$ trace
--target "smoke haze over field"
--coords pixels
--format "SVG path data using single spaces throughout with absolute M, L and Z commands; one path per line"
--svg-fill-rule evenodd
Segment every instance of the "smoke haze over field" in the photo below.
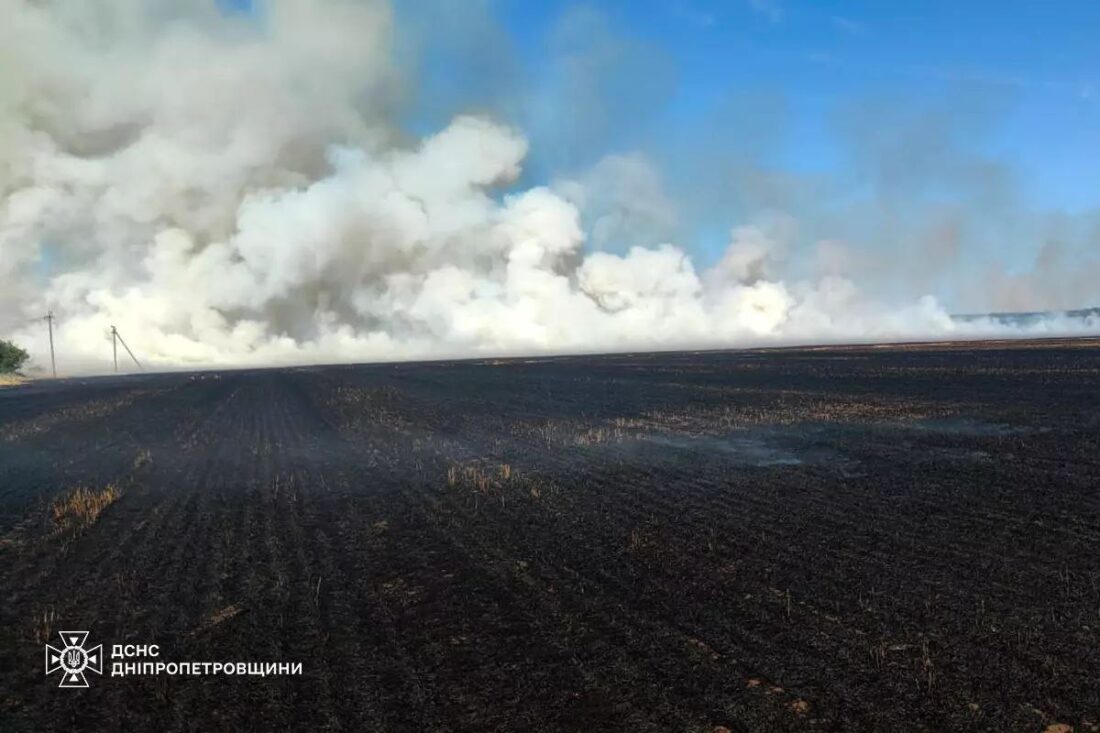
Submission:
M 707 149 L 683 157 L 701 169 L 688 204 L 644 151 L 610 151 L 593 166 L 557 171 L 541 185 L 520 184 L 530 142 L 513 118 L 461 109 L 434 132 L 414 138 L 400 122 L 416 85 L 397 62 L 403 30 L 391 7 L 380 0 L 270 0 L 255 14 L 225 13 L 206 0 L 90 0 L 81 3 L 4 0 L 0 41 L 0 329 L 44 359 L 43 327 L 30 321 L 54 309 L 62 369 L 94 371 L 106 368 L 109 325 L 116 324 L 140 358 L 162 367 L 350 361 L 460 355 L 734 346 L 752 343 L 964 336 L 1014 332 L 996 321 L 956 321 L 929 292 L 961 259 L 970 219 L 958 206 L 917 221 L 916 211 L 888 206 L 907 196 L 920 197 L 919 173 L 937 165 L 963 178 L 962 208 L 989 190 L 988 171 L 947 150 L 942 160 L 906 159 L 904 144 L 851 122 L 879 194 L 867 208 L 810 211 L 805 182 L 780 181 L 732 153 Z M 1056 221 L 1065 236 L 1041 236 L 1033 270 L 1010 272 L 993 261 L 964 308 L 1065 308 L 1099 297 L 1098 221 Z M 732 180 L 741 186 L 724 253 L 704 266 L 675 238 L 695 209 L 715 209 Z M 1096 330 L 1097 321 L 1046 319 L 1026 327 L 1029 334 Z M 719 183 L 707 163 L 737 172 Z M 898 277 L 918 283 L 918 293 L 894 287 Z M 882 248 L 873 252 L 860 242 L 868 230 Z

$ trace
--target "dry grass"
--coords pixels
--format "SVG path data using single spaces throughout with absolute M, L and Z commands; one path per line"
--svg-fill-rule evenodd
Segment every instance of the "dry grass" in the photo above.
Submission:
M 611 428 L 605 427 L 590 428 L 581 433 L 574 438 L 574 442 L 578 445 L 598 445 L 610 442 L 617 442 L 623 440 L 624 436 L 624 432 L 620 427 L 616 426 Z
M 503 507 L 507 496 L 516 497 L 522 489 L 528 489 L 532 500 L 540 500 L 546 486 L 536 477 L 520 474 L 508 463 L 493 463 L 485 461 L 476 461 L 463 464 L 453 464 L 447 468 L 446 483 L 449 488 L 465 489 L 472 496 L 475 508 L 479 505 L 479 497 L 498 497 Z
M 193 637 L 199 635 L 215 627 L 232 619 L 247 610 L 244 606 L 238 603 L 235 603 L 210 613 L 205 616 L 199 626 L 189 634 Z
M 488 466 L 474 464 L 465 466 L 453 465 L 448 468 L 447 477 L 448 487 L 465 486 L 486 494 L 492 486 L 498 483 L 498 479 L 506 481 L 511 477 L 511 469 L 510 465 L 505 464 L 494 470 Z
M 4 426 L 0 431 L 0 441 L 16 441 L 46 432 L 58 425 L 74 425 L 109 416 L 118 410 L 140 399 L 163 392 L 164 390 L 144 389 L 146 390 L 133 390 L 113 399 L 93 401 L 64 407 L 24 421 L 15 421 Z
M 41 612 L 33 618 L 33 631 L 34 639 L 36 644 L 43 644 L 50 641 L 56 619 L 56 613 L 51 607 Z
M 510 434 L 524 436 L 548 447 L 595 446 L 627 440 L 655 427 L 654 421 L 648 418 L 616 417 L 608 422 L 594 425 L 574 420 L 550 420 L 538 422 L 514 422 L 507 429 Z
M 152 455 L 150 450 L 146 448 L 139 451 L 136 455 L 132 465 L 132 470 L 137 470 L 152 463 Z
M 20 375 L 14 374 L 0 374 L 0 387 L 7 387 L 18 386 L 27 382 L 28 380 Z
M 111 484 L 100 490 L 79 488 L 55 500 L 51 506 L 51 514 L 55 528 L 58 533 L 80 532 L 96 522 L 104 510 L 121 497 L 121 492 L 115 485 Z

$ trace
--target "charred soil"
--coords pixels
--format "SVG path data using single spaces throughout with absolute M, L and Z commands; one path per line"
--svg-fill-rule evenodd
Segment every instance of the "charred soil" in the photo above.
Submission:
M 375 730 L 886 731 L 1100 729 L 1100 345 L 1079 341 L 630 355 L 307 368 L 42 382 L 0 391 L 0 730 Z M 63 629 L 89 630 L 92 644 L 158 644 L 161 662 L 301 662 L 301 676 L 113 676 L 89 674 L 90 690 L 64 690 L 42 672 L 43 649 Z

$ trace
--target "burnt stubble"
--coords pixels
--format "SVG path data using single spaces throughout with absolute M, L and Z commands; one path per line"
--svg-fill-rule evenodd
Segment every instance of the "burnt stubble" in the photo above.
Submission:
M 1081 340 L 800 349 L 304 368 L 41 382 L 0 392 L 0 724 L 4 730 L 609 730 L 656 731 L 951 730 L 1040 731 L 1059 723 L 1096 731 L 1100 717 L 1100 342 Z M 63 690 L 42 672 L 42 649 L 62 629 L 87 629 L 94 644 L 159 644 L 159 661 L 301 662 L 301 676 L 91 676 L 88 690 Z

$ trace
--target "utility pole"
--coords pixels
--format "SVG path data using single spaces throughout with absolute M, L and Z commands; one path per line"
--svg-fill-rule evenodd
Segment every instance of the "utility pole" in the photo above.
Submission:
M 57 379 L 57 374 L 54 348 L 53 331 L 53 327 L 54 315 L 51 309 L 45 319 L 48 323 L 49 333 L 49 338 L 51 357 L 51 365 L 53 377 Z
M 112 325 L 111 329 L 113 341 L 113 353 L 115 370 L 116 374 L 118 370 L 117 359 L 117 343 L 121 342 L 126 351 L 137 366 L 139 370 L 144 371 L 144 368 L 136 358 L 126 343 L 118 332 L 116 327 Z

